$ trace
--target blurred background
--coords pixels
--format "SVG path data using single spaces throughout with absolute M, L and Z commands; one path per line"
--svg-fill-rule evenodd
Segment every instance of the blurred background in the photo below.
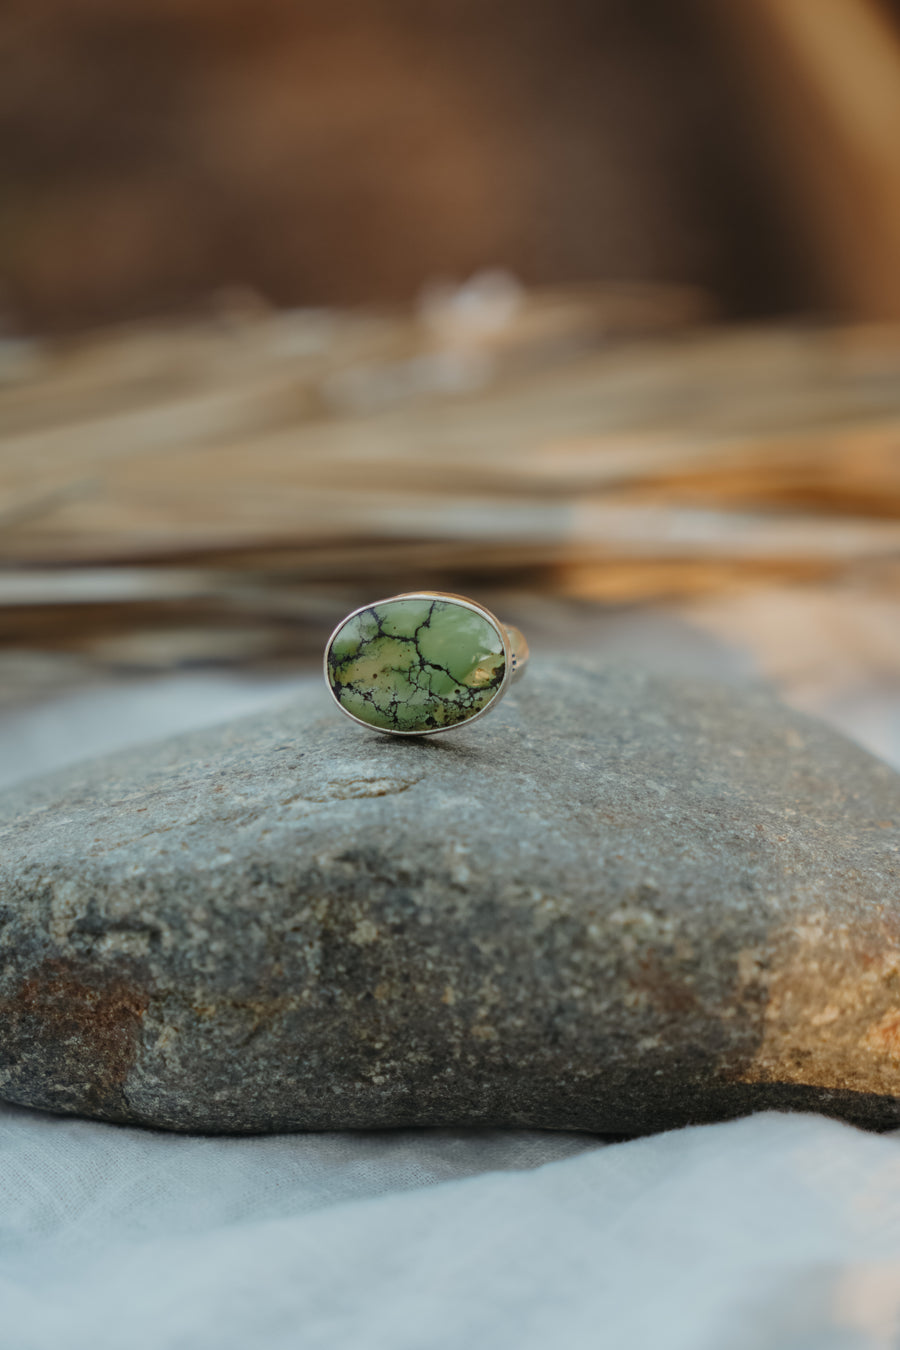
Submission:
M 327 633 L 349 608 L 404 589 L 441 588 L 471 595 L 525 629 L 537 654 L 566 649 L 726 679 L 765 679 L 900 767 L 900 0 L 128 0 L 6 0 L 0 11 L 0 785 L 97 751 L 259 706 L 316 668 Z

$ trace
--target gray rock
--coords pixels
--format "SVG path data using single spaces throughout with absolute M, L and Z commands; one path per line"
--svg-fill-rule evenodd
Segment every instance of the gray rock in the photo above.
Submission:
M 769 1107 L 810 1107 L 882 1127 L 900 1123 L 900 776 L 835 733 L 781 706 L 765 694 L 586 666 L 536 666 L 495 714 L 448 737 L 397 741 L 343 720 L 318 685 L 290 707 L 64 771 L 0 798 L 0 1096 L 36 1107 L 183 1130 L 256 1131 L 412 1125 L 511 1125 L 632 1133 Z

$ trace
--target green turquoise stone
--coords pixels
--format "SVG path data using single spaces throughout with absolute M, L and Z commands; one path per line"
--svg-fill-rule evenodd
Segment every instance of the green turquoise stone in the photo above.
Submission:
M 328 679 L 335 696 L 346 711 L 367 724 L 383 730 L 411 733 L 426 733 L 462 723 L 484 710 L 501 689 L 506 667 L 503 643 L 496 626 L 485 616 L 452 600 L 428 597 L 389 600 L 365 609 L 347 620 L 332 639 L 327 656 Z

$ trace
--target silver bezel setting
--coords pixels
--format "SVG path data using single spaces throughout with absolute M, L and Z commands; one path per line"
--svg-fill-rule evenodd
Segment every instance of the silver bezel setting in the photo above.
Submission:
M 483 606 L 465 597 L 450 593 L 431 591 L 414 591 L 395 595 L 363 605 L 345 615 L 332 632 L 326 644 L 323 662 L 324 678 L 331 697 L 344 716 L 366 729 L 390 736 L 417 737 L 445 734 L 465 728 L 494 709 L 505 694 L 513 677 L 516 663 L 507 631 L 494 614 Z M 342 705 L 333 688 L 330 680 L 328 660 L 333 642 L 345 625 L 358 615 L 389 602 L 414 599 L 445 600 L 471 610 L 487 620 L 496 631 L 502 644 L 505 661 L 504 676 L 493 696 L 484 707 L 464 720 L 448 726 L 412 731 L 378 727 L 357 717 Z

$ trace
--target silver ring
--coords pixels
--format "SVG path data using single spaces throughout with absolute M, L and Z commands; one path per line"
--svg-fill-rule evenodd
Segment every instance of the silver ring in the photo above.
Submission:
M 512 682 L 525 672 L 529 646 L 518 628 L 501 623 L 488 609 L 465 597 L 436 591 L 402 593 L 360 608 L 342 618 L 327 642 L 324 659 L 325 681 L 340 710 L 360 725 L 391 735 L 415 736 L 440 734 L 470 723 L 495 708 Z

